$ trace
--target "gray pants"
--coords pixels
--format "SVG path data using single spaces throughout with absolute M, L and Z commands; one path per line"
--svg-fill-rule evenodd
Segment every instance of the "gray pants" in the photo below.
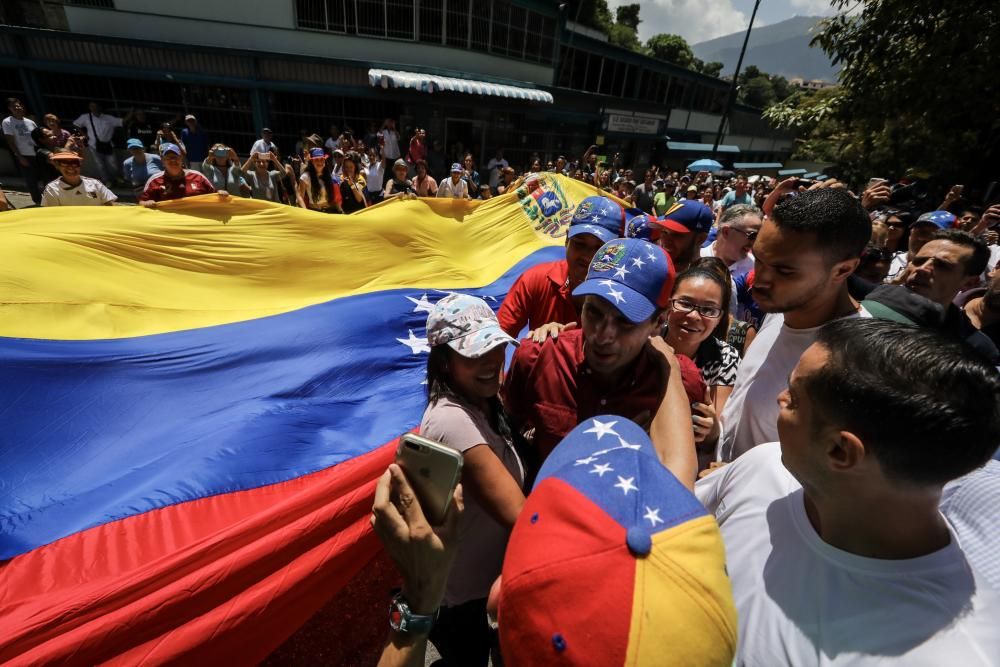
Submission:
M 119 175 L 119 168 L 117 157 L 114 153 L 109 155 L 100 153 L 95 149 L 89 151 L 93 159 L 98 178 L 107 185 L 112 184 Z

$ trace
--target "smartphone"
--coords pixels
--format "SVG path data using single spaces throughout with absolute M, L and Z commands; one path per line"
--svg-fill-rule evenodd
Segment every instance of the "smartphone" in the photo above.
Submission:
M 868 183 L 866 189 L 869 189 L 873 187 L 884 183 L 886 184 L 888 183 L 887 179 L 881 178 L 875 177 L 877 178 L 871 178 Z
M 421 504 L 424 513 L 431 525 L 440 525 L 443 521 L 461 474 L 463 458 L 460 453 L 436 441 L 411 433 L 402 435 L 396 454 L 395 462 L 403 469 Z

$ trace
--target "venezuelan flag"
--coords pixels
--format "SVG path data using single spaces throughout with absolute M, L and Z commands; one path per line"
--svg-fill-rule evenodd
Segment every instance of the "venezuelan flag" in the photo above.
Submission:
M 562 256 L 563 233 L 577 202 L 595 191 L 584 184 L 544 174 L 511 193 L 482 203 L 430 198 L 388 202 L 347 217 L 328 216 L 260 201 L 233 199 L 223 204 L 213 195 L 171 202 L 155 210 L 120 207 L 38 209 L 2 214 L 0 232 L 0 662 L 18 664 L 79 663 L 158 664 L 168 662 L 238 664 L 261 661 L 372 560 L 380 548 L 367 523 L 375 481 L 392 457 L 397 436 L 417 425 L 425 403 L 425 318 L 433 303 L 449 290 L 475 294 L 498 306 L 514 279 L 529 266 Z

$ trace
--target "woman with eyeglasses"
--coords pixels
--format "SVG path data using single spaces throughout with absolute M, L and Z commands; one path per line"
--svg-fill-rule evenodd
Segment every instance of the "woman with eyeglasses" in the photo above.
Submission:
M 722 261 L 713 257 L 704 257 L 697 260 L 677 277 L 669 304 L 663 338 L 677 353 L 687 356 L 697 365 L 708 388 L 708 402 L 692 404 L 692 417 L 699 458 L 699 470 L 706 468 L 711 460 L 720 431 L 718 419 L 735 383 L 740 356 L 736 348 L 726 342 L 729 326 L 729 307 L 732 287 L 728 270 Z

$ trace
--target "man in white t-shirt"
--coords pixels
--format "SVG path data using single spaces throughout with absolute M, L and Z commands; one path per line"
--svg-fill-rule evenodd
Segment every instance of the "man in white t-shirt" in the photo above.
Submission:
M 80 115 L 73 123 L 78 127 L 85 128 L 87 132 L 87 146 L 96 163 L 100 180 L 107 184 L 112 183 L 117 178 L 119 165 L 114 150 L 112 142 L 115 128 L 122 127 L 123 119 L 103 113 L 101 106 L 95 102 L 90 102 L 88 106 L 88 112 Z
M 256 141 L 252 146 L 251 151 L 251 155 L 259 153 L 266 154 L 273 152 L 277 155 L 278 153 L 278 148 L 273 142 L 273 134 L 271 129 L 267 128 L 263 128 L 261 131 L 261 138 Z
M 989 364 L 968 352 L 959 342 L 933 331 L 882 320 L 854 318 L 828 324 L 802 356 L 780 400 L 779 442 L 766 443 L 698 482 L 694 491 L 720 524 L 739 622 L 736 664 L 768 666 L 995 665 L 1000 652 L 1000 595 L 967 560 L 955 530 L 938 509 L 943 485 L 984 465 L 1000 441 L 1000 378 Z
M 453 163 L 450 172 L 450 178 L 443 180 L 438 186 L 436 197 L 443 198 L 470 199 L 466 180 L 461 177 L 464 171 L 462 165 L 458 163 Z
M 42 195 L 42 206 L 87 206 L 112 205 L 118 197 L 99 180 L 81 175 L 82 159 L 78 154 L 70 152 L 60 152 L 51 156 L 50 161 L 59 170 L 61 177 L 47 184 Z
M 41 204 L 41 192 L 38 186 L 39 175 L 36 169 L 35 150 L 35 145 L 31 135 L 37 126 L 35 122 L 25 116 L 26 112 L 22 102 L 16 98 L 7 98 L 7 107 L 10 115 L 2 120 L 2 129 L 5 141 L 10 149 L 19 172 L 26 182 L 26 187 L 32 199 L 36 205 Z
M 847 278 L 857 267 L 860 255 L 870 238 L 871 220 L 859 201 L 845 190 L 825 188 L 805 192 L 784 200 L 775 207 L 770 218 L 764 222 L 754 243 L 755 271 L 752 296 L 762 311 L 769 314 L 740 365 L 735 385 L 721 415 L 722 432 L 716 454 L 719 460 L 730 462 L 756 445 L 777 440 L 776 422 L 777 412 L 776 398 L 787 385 L 787 378 L 801 355 L 815 339 L 818 328 L 834 319 L 868 314 L 848 293 Z
M 487 168 L 489 176 L 489 186 L 494 193 L 500 183 L 502 170 L 509 166 L 508 160 L 504 159 L 502 149 L 497 149 L 495 156 L 487 163 Z

